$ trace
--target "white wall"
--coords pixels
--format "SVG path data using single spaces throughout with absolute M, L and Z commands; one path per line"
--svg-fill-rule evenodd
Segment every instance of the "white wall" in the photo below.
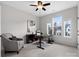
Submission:
M 2 16 L 1 27 L 2 25 L 1 29 L 2 31 L 0 32 L 5 33 L 11 33 L 16 36 L 18 37 L 22 37 L 27 34 L 27 20 L 35 20 L 36 24 L 39 24 L 36 22 L 38 22 L 38 18 L 30 14 L 24 12 L 16 9 L 12 7 L 6 5 L 2 5 Z M 37 26 L 38 26 L 39 25 L 37 25 Z
M 62 16 L 63 17 L 62 24 L 62 35 L 60 36 L 54 36 L 53 34 L 53 38 L 55 42 L 68 45 L 72 46 L 77 47 L 77 7 L 72 7 L 74 8 L 70 8 L 56 13 L 47 15 L 43 17 L 40 17 L 39 20 L 40 24 L 38 25 L 40 25 L 40 29 L 44 34 L 45 36 L 47 33 L 46 24 L 48 23 L 52 23 L 52 18 L 55 16 Z M 66 20 L 71 20 L 72 22 L 72 31 L 71 38 L 65 38 L 64 35 L 64 21 L 68 21 Z

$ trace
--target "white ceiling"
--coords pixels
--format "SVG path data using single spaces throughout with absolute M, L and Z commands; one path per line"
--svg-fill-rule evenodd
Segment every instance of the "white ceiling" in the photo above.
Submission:
M 46 11 L 41 10 L 41 9 L 37 11 L 35 11 L 36 7 L 30 6 L 28 5 L 32 4 L 36 4 L 38 2 L 34 1 L 3 1 L 5 2 L 0 2 L 1 3 L 11 6 L 18 9 L 29 13 L 38 17 L 44 16 L 48 14 L 54 13 L 62 10 L 76 6 L 78 3 L 77 1 L 44 1 L 42 2 L 46 3 L 50 2 L 52 4 L 49 6 L 44 7 L 46 8 Z

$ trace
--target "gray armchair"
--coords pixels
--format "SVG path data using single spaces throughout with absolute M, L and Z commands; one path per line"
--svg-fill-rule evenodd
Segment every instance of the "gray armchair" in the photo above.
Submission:
M 2 40 L 5 51 L 6 52 L 7 50 L 7 52 L 12 51 L 16 51 L 18 54 L 20 50 L 24 45 L 24 41 L 22 40 L 17 40 L 17 38 L 14 40 L 9 39 L 12 38 L 13 35 L 9 33 L 4 33 L 6 34 L 2 34 Z

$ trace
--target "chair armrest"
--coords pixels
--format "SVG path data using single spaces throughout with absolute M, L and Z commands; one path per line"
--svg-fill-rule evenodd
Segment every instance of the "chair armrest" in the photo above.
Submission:
M 10 51 L 17 50 L 18 49 L 18 45 L 17 41 L 15 41 L 3 38 L 3 44 L 6 51 L 10 50 L 8 51 L 12 50 Z
M 9 41 L 8 44 L 8 48 L 6 45 L 7 50 L 10 50 L 15 51 L 16 50 L 17 52 L 18 48 L 18 42 L 16 41 Z

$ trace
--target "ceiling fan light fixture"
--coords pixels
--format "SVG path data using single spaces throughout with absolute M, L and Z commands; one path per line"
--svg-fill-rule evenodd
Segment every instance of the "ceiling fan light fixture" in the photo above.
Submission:
M 42 5 L 38 5 L 37 8 L 42 9 L 43 6 Z
M 46 11 L 45 6 L 49 6 L 51 4 L 49 3 L 44 3 L 44 5 L 42 1 L 38 1 L 37 4 L 37 5 L 30 4 L 32 5 L 29 6 L 35 6 L 36 7 L 36 11 L 39 9 L 41 9 L 45 11 Z

